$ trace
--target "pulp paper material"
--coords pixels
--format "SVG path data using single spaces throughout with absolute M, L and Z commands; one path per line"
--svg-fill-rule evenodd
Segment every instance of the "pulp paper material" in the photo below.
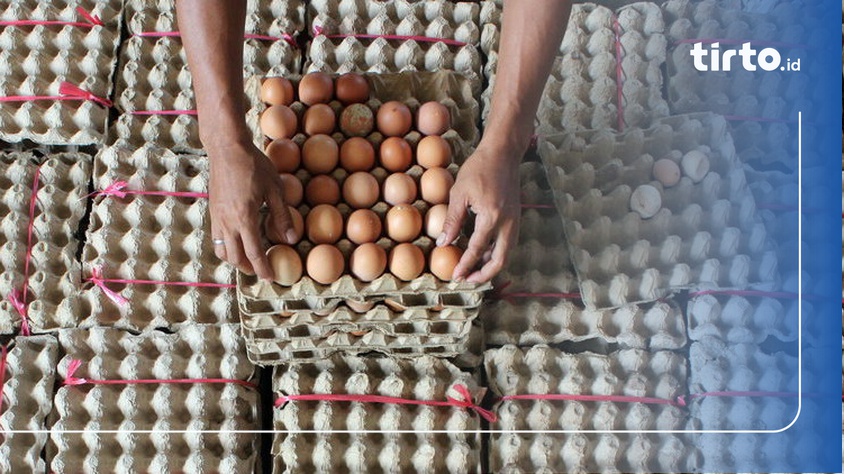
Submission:
M 29 153 L 2 153 L 0 157 L 0 188 L 3 192 L 0 202 L 0 215 L 2 215 L 2 232 L 0 232 L 0 257 L 0 267 L 2 271 L 0 282 L 3 299 L 0 303 L 0 334 L 12 334 L 20 325 L 20 317 L 7 299 L 8 294 L 23 284 L 23 263 L 26 250 L 27 228 L 31 190 L 35 169 L 33 156 Z
M 47 21 L 77 22 L 83 23 L 88 22 L 77 11 L 77 7 L 81 7 L 88 13 L 96 17 L 110 29 L 114 29 L 119 26 L 122 6 L 121 2 L 113 0 L 65 0 L 49 2 L 44 2 L 36 0 L 16 0 L 7 3 L 0 12 L 0 21 L 34 20 Z
M 687 311 L 689 318 L 689 337 L 693 340 L 699 340 L 711 336 L 733 343 L 754 343 L 759 344 L 771 336 L 784 341 L 797 340 L 799 300 L 786 300 L 773 298 L 720 295 L 704 295 L 694 297 L 689 301 Z
M 137 148 L 121 146 L 106 147 L 97 155 L 94 167 L 94 188 L 98 191 L 103 190 L 117 182 L 122 181 L 126 183 L 125 191 L 130 193 L 134 191 L 150 191 L 207 193 L 209 166 L 208 160 L 203 157 L 178 155 L 167 149 L 150 144 Z M 125 198 L 113 197 L 95 197 L 97 201 L 110 199 L 125 203 L 132 198 L 131 194 Z M 209 241 L 204 249 L 214 251 Z M 186 203 L 199 198 L 185 198 L 182 202 Z
M 53 394 L 58 356 L 58 345 L 55 338 L 50 336 L 15 337 L 8 345 L 9 349 L 6 357 L 2 389 L 0 393 L 2 412 L 0 412 L 0 472 L 46 472 L 46 466 L 41 454 L 47 442 L 47 433 L 11 433 L 12 430 L 47 430 L 46 420 L 52 408 Z

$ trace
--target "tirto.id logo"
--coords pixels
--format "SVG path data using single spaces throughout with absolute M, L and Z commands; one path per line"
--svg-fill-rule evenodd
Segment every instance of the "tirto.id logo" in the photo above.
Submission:
M 722 51 L 718 42 L 710 43 L 707 50 L 702 42 L 696 42 L 690 52 L 693 59 L 695 69 L 702 72 L 713 71 L 731 71 L 735 61 L 739 63 L 742 68 L 748 71 L 756 71 L 758 67 L 765 71 L 800 71 L 800 58 L 793 61 L 788 57 L 783 65 L 780 53 L 772 47 L 767 47 L 760 50 L 753 49 L 750 42 L 743 43 L 739 49 L 726 49 Z M 740 63 L 735 57 L 740 56 Z

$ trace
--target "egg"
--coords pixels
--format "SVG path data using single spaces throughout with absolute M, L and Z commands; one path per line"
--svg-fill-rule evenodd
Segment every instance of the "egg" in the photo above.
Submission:
M 386 216 L 386 228 L 388 236 L 393 240 L 397 242 L 408 242 L 412 241 L 418 237 L 421 231 L 422 225 L 422 218 L 419 212 L 415 207 L 408 205 L 398 205 L 390 209 Z
M 420 179 L 420 184 L 422 199 L 432 204 L 443 204 L 448 202 L 451 189 L 454 183 L 454 179 L 451 173 L 445 168 L 430 168 L 424 172 Z
M 342 235 L 343 229 L 343 219 L 341 214 L 335 207 L 325 204 L 321 204 L 316 206 L 309 211 L 305 220 L 305 226 L 308 238 L 313 244 L 332 244 L 338 241 Z
M 336 247 L 326 244 L 316 245 L 308 254 L 306 261 L 306 268 L 308 276 L 317 282 L 326 285 L 330 285 L 339 279 L 343 275 L 345 264 L 343 254 Z
M 413 203 L 417 198 L 418 191 L 416 183 L 411 176 L 404 173 L 393 173 L 386 178 L 383 184 L 383 191 L 384 201 L 392 205 L 407 204 Z
M 304 143 L 302 147 L 302 161 L 304 168 L 312 174 L 322 174 L 332 172 L 336 167 L 339 160 L 339 147 L 336 141 L 331 137 L 327 135 L 320 134 L 309 137 Z
M 390 137 L 383 141 L 379 149 L 379 160 L 382 166 L 389 171 L 394 172 L 402 172 L 407 170 L 411 166 L 413 157 L 412 149 L 409 143 L 401 137 Z
M 368 171 L 375 165 L 375 153 L 374 148 L 370 142 L 364 138 L 358 137 L 352 137 L 342 143 L 340 150 L 340 166 L 350 173 L 358 171 Z
M 445 139 L 437 135 L 430 135 L 421 139 L 417 145 L 416 154 L 416 160 L 418 164 L 427 169 L 428 168 L 438 167 L 445 168 L 452 162 L 452 156 L 451 147 Z
M 283 173 L 278 176 L 282 180 L 283 192 L 284 203 L 297 208 L 302 202 L 304 192 L 302 184 L 296 176 L 288 173 Z
M 376 117 L 377 128 L 384 136 L 403 136 L 409 132 L 412 124 L 412 116 L 408 107 L 403 103 L 396 101 L 389 101 L 379 107 Z
M 305 187 L 305 199 L 312 207 L 320 204 L 329 204 L 336 205 L 340 199 L 340 187 L 336 180 L 331 175 L 317 175 L 310 179 Z
M 679 182 L 681 175 L 680 167 L 672 159 L 665 158 L 658 160 L 654 163 L 652 171 L 654 178 L 660 182 L 663 186 L 668 187 L 674 186 Z
M 336 81 L 336 97 L 345 105 L 365 102 L 369 99 L 370 93 L 370 87 L 367 81 L 362 75 L 354 73 L 346 73 L 338 77 Z
M 266 253 L 271 268 L 273 272 L 273 281 L 284 286 L 290 286 L 301 280 L 303 269 L 301 258 L 294 248 L 286 245 L 276 245 L 269 248 Z
M 446 132 L 450 127 L 450 114 L 447 108 L 440 103 L 431 101 L 423 104 L 417 112 L 417 128 L 419 132 L 425 135 L 440 135 Z
M 305 112 L 303 119 L 303 130 L 308 136 L 320 134 L 330 134 L 334 131 L 336 123 L 336 118 L 334 112 L 330 106 L 326 104 L 317 104 L 308 108 Z
M 265 154 L 273 163 L 278 173 L 292 173 L 299 167 L 301 160 L 300 148 L 297 144 L 288 138 L 280 138 L 270 142 L 265 149 Z
M 425 267 L 425 258 L 421 249 L 413 244 L 407 243 L 402 243 L 393 248 L 389 255 L 388 263 L 390 272 L 397 278 L 404 281 L 409 281 L 414 279 L 421 275 Z
M 661 207 L 661 194 L 659 190 L 653 186 L 649 185 L 640 185 L 631 193 L 630 200 L 630 206 L 631 210 L 638 213 L 642 218 L 647 219 L 652 217 L 657 214 Z
M 346 235 L 350 241 L 356 244 L 360 244 L 377 241 L 380 237 L 382 232 L 382 224 L 380 218 L 374 211 L 367 209 L 358 209 L 348 217 L 346 225 Z
M 334 93 L 334 86 L 332 78 L 327 74 L 320 72 L 314 72 L 305 75 L 301 80 L 298 87 L 300 101 L 309 106 L 320 103 L 327 103 L 331 101 Z
M 371 207 L 378 201 L 379 195 L 379 185 L 374 176 L 364 170 L 350 174 L 345 180 L 343 184 L 343 197 L 346 203 L 353 208 L 367 208 Z
M 340 129 L 346 136 L 355 137 L 363 137 L 368 135 L 373 131 L 375 119 L 372 111 L 366 104 L 353 104 L 343 109 L 340 115 Z
M 695 183 L 702 181 L 710 169 L 710 163 L 708 157 L 702 152 L 698 150 L 691 150 L 682 157 L 681 166 L 683 174 L 690 178 Z
M 282 105 L 275 105 L 266 109 L 262 114 L 260 118 L 260 126 L 262 133 L 272 140 L 280 138 L 290 138 L 294 136 L 298 128 L 296 115 L 289 107 Z
M 261 86 L 260 93 L 260 98 L 262 102 L 271 105 L 283 105 L 288 106 L 295 100 L 293 85 L 288 79 L 281 77 L 271 77 L 264 80 Z
M 350 258 L 349 264 L 351 273 L 360 280 L 366 282 L 370 282 L 381 276 L 385 271 L 387 264 L 387 255 L 385 249 L 374 243 L 365 243 L 354 250 Z
M 274 214 L 271 213 L 267 215 L 265 222 L 265 234 L 270 242 L 276 243 L 285 242 L 289 244 L 294 244 L 299 242 L 303 236 L 304 232 L 304 221 L 300 213 L 296 209 L 291 206 L 287 206 L 295 236 L 294 242 L 289 242 L 276 233 L 274 225 Z
M 453 245 L 448 245 L 441 247 L 435 247 L 431 252 L 429 259 L 429 266 L 431 273 L 441 280 L 446 281 L 451 281 L 454 269 L 464 252 L 459 248 Z
M 437 239 L 442 234 L 448 210 L 448 204 L 438 204 L 433 206 L 426 212 L 424 222 L 425 230 L 425 234 L 432 239 Z

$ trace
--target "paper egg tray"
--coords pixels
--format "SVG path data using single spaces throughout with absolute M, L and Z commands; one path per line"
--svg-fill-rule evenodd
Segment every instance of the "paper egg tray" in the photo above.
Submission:
M 9 348 L 5 363 L 4 382 L 0 391 L 0 430 L 0 472 L 46 472 L 46 467 L 42 454 L 47 442 L 47 433 L 13 433 L 14 430 L 47 430 L 46 420 L 51 410 L 58 355 L 58 345 L 55 337 L 45 336 L 33 336 L 29 337 L 18 337 L 7 344 Z
M 540 152 L 556 195 L 556 204 L 564 219 L 566 234 L 580 281 L 581 295 L 587 307 L 600 308 L 619 307 L 629 303 L 651 301 L 664 297 L 673 290 L 706 285 L 724 288 L 743 288 L 752 283 L 773 283 L 777 277 L 777 258 L 770 249 L 766 232 L 757 217 L 754 199 L 747 186 L 745 175 L 736 159 L 734 149 L 723 118 L 711 114 L 665 117 L 649 130 L 634 130 L 622 135 L 597 131 L 568 134 L 541 140 Z M 666 157 L 677 160 L 690 150 L 700 150 L 708 156 L 711 171 L 696 185 L 685 175 L 676 186 L 665 189 L 650 177 L 654 160 Z M 633 188 L 645 184 L 653 185 L 662 194 L 662 207 L 653 218 L 643 219 L 628 207 Z
M 77 12 L 76 8 L 80 7 L 92 15 L 97 17 L 110 28 L 115 28 L 119 23 L 122 6 L 122 2 L 114 0 L 67 0 L 48 2 L 37 0 L 15 0 L 5 3 L 0 15 L 0 21 L 32 20 L 74 22 L 87 22 Z
M 259 437 L 250 433 L 239 433 L 232 430 L 257 430 L 260 426 L 258 390 L 232 383 L 177 383 L 173 384 L 149 384 L 60 386 L 55 398 L 50 441 L 47 450 L 51 471 L 61 472 L 150 470 L 160 472 L 205 472 L 213 470 L 244 473 L 255 471 Z M 59 340 L 65 355 L 59 363 L 59 375 L 65 379 L 71 358 L 84 361 L 74 376 L 97 380 L 176 379 L 221 378 L 255 382 L 255 368 L 248 362 L 237 325 L 193 325 L 172 334 L 155 331 L 134 335 L 114 329 L 64 330 L 59 332 Z M 137 430 L 224 430 L 220 433 L 133 433 Z M 98 433 L 94 444 L 87 436 L 64 431 L 81 430 L 118 430 L 122 433 Z
M 272 448 L 273 472 L 350 472 L 354 473 L 381 472 L 459 473 L 480 472 L 481 461 L 480 418 L 473 412 L 459 408 L 352 402 L 316 401 L 293 401 L 275 409 L 273 417 L 274 428 L 283 432 L 275 434 Z M 274 394 L 370 394 L 417 400 L 445 400 L 449 396 L 460 398 L 453 386 L 462 383 L 477 400 L 482 395 L 471 375 L 461 371 L 447 361 L 427 356 L 405 360 L 389 358 L 359 357 L 337 355 L 310 364 L 277 367 L 273 375 Z M 297 433 L 296 430 L 413 430 L 413 433 Z M 431 430 L 449 430 L 449 433 L 425 433 Z
M 496 395 L 547 394 L 622 395 L 671 399 L 686 392 L 686 359 L 679 354 L 669 351 L 621 350 L 605 355 L 591 353 L 567 354 L 543 344 L 525 350 L 510 346 L 486 351 L 484 361 L 489 386 Z M 697 454 L 689 436 L 681 434 L 627 433 L 525 434 L 527 433 L 492 433 L 490 443 L 490 467 L 493 472 L 600 472 L 609 471 L 636 472 L 675 472 L 695 469 Z M 613 430 L 626 431 L 649 430 L 685 430 L 688 422 L 687 412 L 675 406 L 615 402 L 510 400 L 497 403 L 495 408 L 500 420 L 491 427 L 498 430 Z
M 799 300 L 788 300 L 765 297 L 718 295 L 694 296 L 688 303 L 687 312 L 689 319 L 689 337 L 693 340 L 700 340 L 710 336 L 734 343 L 761 343 L 771 335 L 782 341 L 792 341 L 797 339 Z
M 68 82 L 103 99 L 109 98 L 112 86 L 111 80 L 116 63 L 116 51 L 119 39 L 119 32 L 116 27 L 98 26 L 87 28 L 37 25 L 30 27 L 6 26 L 0 33 L 0 63 L 7 65 L 0 72 L 0 95 L 5 97 L 18 96 L 59 96 L 60 83 Z M 0 141 L 17 142 L 27 139 L 40 144 L 53 145 L 63 144 L 72 145 L 101 144 L 104 140 L 109 110 L 96 102 L 85 100 L 0 101 Z
M 481 102 L 482 108 L 481 113 L 484 124 L 486 124 L 490 109 L 491 101 L 498 61 L 498 51 L 500 38 L 502 7 L 495 2 L 491 1 L 481 1 L 480 20 L 481 29 L 480 38 L 480 48 L 486 58 L 483 64 L 483 75 L 485 79 L 485 86 L 481 95 Z
M 3 215 L 0 252 L 0 262 L 2 290 L 2 301 L 0 301 L 0 334 L 11 334 L 20 326 L 20 317 L 7 299 L 9 293 L 23 282 L 23 268 L 27 237 L 27 227 L 31 190 L 35 170 L 34 157 L 28 153 L 1 153 L 0 158 L 0 188 L 4 191 L 0 202 L 0 215 Z
M 735 143 L 737 154 L 742 163 L 746 164 L 757 170 L 778 170 L 784 172 L 796 172 L 798 165 L 798 128 L 796 123 L 785 123 L 775 122 L 769 123 L 753 121 L 732 121 L 731 126 L 731 134 L 735 139 Z M 808 148 L 814 137 L 814 129 L 809 124 L 804 124 L 803 131 L 804 160 L 808 161 L 807 155 L 811 155 Z M 795 112 L 793 119 L 797 117 Z

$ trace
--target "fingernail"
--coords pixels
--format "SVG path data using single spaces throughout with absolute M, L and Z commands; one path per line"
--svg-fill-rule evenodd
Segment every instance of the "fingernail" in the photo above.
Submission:
M 296 232 L 292 229 L 288 229 L 285 235 L 286 239 L 289 244 L 291 244 L 295 243 L 296 237 Z
M 436 241 L 436 245 L 439 247 L 444 245 L 446 240 L 446 235 L 445 233 L 441 233 L 437 239 Z

